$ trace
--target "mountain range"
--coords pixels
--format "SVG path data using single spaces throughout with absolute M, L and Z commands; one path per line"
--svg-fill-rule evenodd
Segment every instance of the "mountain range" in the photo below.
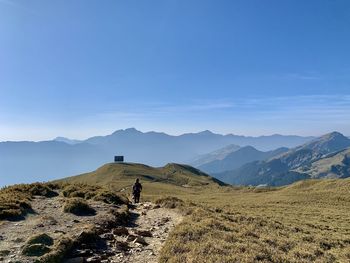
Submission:
M 243 147 L 249 145 L 263 151 L 267 151 L 282 147 L 294 147 L 308 141 L 314 137 L 289 136 L 277 135 L 254 137 L 239 136 L 231 134 L 225 135 L 217 134 L 207 131 L 196 133 L 189 133 L 175 136 L 153 131 L 144 133 L 133 128 L 118 130 L 108 136 L 95 136 L 82 141 L 59 137 L 51 141 L 31 142 L 0 142 L 0 167 L 2 174 L 0 185 L 38 181 L 46 181 L 90 171 L 112 160 L 114 155 L 124 155 L 126 161 L 140 163 L 155 166 L 161 166 L 171 162 L 182 163 L 188 163 L 200 155 L 206 154 L 220 148 L 233 144 Z
M 293 148 L 286 152 L 276 156 L 268 160 L 251 162 L 233 170 L 214 174 L 215 177 L 227 183 L 242 185 L 267 185 L 278 186 L 288 184 L 302 179 L 317 178 L 344 178 L 350 176 L 349 169 L 349 155 L 350 139 L 337 132 L 333 132 L 313 140 L 300 146 Z
M 204 171 L 208 173 L 216 173 L 231 170 L 238 168 L 247 163 L 254 161 L 269 159 L 273 157 L 281 154 L 288 151 L 288 148 L 284 147 L 279 148 L 275 150 L 264 152 L 258 150 L 251 146 L 244 146 L 230 152 L 225 155 L 222 159 L 218 158 L 202 164 L 198 166 L 194 165 L 199 169 Z M 220 150 L 215 152 L 221 152 Z

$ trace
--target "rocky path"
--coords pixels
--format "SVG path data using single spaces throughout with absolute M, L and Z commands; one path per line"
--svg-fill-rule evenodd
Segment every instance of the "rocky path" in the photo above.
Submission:
M 134 220 L 132 220 L 131 225 L 127 227 L 130 234 L 125 240 L 117 238 L 122 241 L 133 239 L 132 243 L 132 247 L 126 254 L 122 254 L 114 258 L 112 262 L 144 262 L 150 263 L 157 262 L 160 250 L 163 244 L 167 238 L 169 233 L 174 227 L 176 225 L 181 222 L 182 216 L 173 210 L 158 207 L 150 203 L 144 203 L 137 206 L 133 213 Z M 142 240 L 137 240 L 139 236 Z
M 181 222 L 182 216 L 174 210 L 170 209 L 162 208 L 151 203 L 140 203 L 130 210 L 131 214 L 131 219 L 128 225 L 105 230 L 107 231 L 99 236 L 106 246 L 102 250 L 86 249 L 75 251 L 72 259 L 65 262 L 125 262 L 148 263 L 157 262 L 160 250 L 169 233 L 175 225 Z M 0 222 L 0 262 L 12 263 L 17 262 L 25 263 L 34 262 L 36 258 L 24 257 L 21 253 L 23 246 L 28 238 L 34 235 L 42 233 L 46 233 L 56 240 L 63 236 L 78 236 L 89 226 L 96 226 L 107 217 L 111 206 L 100 202 L 91 202 L 90 205 L 93 206 L 97 213 L 93 216 L 78 216 L 71 214 L 62 212 L 63 199 L 60 196 L 52 198 L 48 198 L 36 197 L 32 202 L 34 213 L 27 216 L 26 220 L 18 221 L 4 221 Z

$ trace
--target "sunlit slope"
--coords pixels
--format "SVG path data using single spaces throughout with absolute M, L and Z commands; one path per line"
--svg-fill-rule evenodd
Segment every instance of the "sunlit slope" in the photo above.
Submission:
M 306 167 L 302 167 L 296 170 L 297 172 L 309 174 L 312 178 L 345 178 L 350 176 L 350 148 L 342 151 L 338 152 L 312 163 Z
M 113 186 L 119 188 L 129 186 L 138 178 L 144 183 L 156 183 L 164 185 L 175 186 L 185 188 L 200 186 L 214 186 L 225 185 L 222 182 L 190 166 L 171 163 L 163 167 L 158 168 L 136 163 L 109 163 L 99 168 L 95 171 L 71 177 L 65 178 L 59 181 L 64 181 L 72 183 L 82 183 L 109 186 Z

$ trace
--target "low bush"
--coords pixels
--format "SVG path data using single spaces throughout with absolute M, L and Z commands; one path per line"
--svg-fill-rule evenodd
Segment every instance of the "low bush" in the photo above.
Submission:
M 80 197 L 86 199 L 90 199 L 95 195 L 95 191 L 101 187 L 87 185 L 81 184 L 73 184 L 71 185 L 67 185 L 63 188 L 62 193 L 63 196 L 66 197 Z
M 161 206 L 161 207 L 170 208 L 170 209 L 182 207 L 184 205 L 184 201 L 176 197 L 167 196 L 169 197 L 160 198 L 155 201 L 155 203 Z
M 22 250 L 22 254 L 26 256 L 34 257 L 38 257 L 50 252 L 51 250 L 49 247 L 43 244 L 27 244 L 29 245 L 25 245 Z
M 87 200 L 92 199 L 96 201 L 100 201 L 109 204 L 121 205 L 122 204 L 129 204 L 129 201 L 127 197 L 107 190 L 101 187 L 97 186 L 93 186 L 81 184 L 75 184 L 71 185 L 66 185 L 63 189 L 61 194 L 65 197 L 78 197 L 83 198 Z
M 64 237 L 57 241 L 57 243 L 52 248 L 50 252 L 44 255 L 34 262 L 37 263 L 63 263 L 66 256 L 72 248 L 74 244 L 74 242 L 71 238 Z
M 118 195 L 110 191 L 102 190 L 101 190 L 97 192 L 93 199 L 97 201 L 101 201 L 108 204 L 122 205 L 123 204 L 129 204 L 129 200 L 124 196 L 120 195 Z
M 27 256 L 34 257 L 34 256 L 38 257 L 50 252 L 51 250 L 50 246 L 54 245 L 54 240 L 48 235 L 46 233 L 42 233 L 33 236 L 28 239 L 25 244 L 22 250 L 22 254 Z
M 31 237 L 26 241 L 26 244 L 43 244 L 49 246 L 53 245 L 54 241 L 52 237 L 51 237 L 45 233 L 41 233 L 43 234 L 38 234 Z
M 130 218 L 130 213 L 127 205 L 125 205 L 120 208 L 116 208 L 110 209 L 109 213 L 113 215 L 115 218 L 115 220 L 114 220 L 117 225 L 123 225 L 128 223 Z
M 40 183 L 34 183 L 32 184 L 22 184 L 5 187 L 0 190 L 0 220 L 5 220 L 19 219 L 31 211 L 31 206 L 30 202 L 34 196 L 39 195 L 39 196 L 52 197 L 59 195 L 48 186 L 48 185 Z
M 77 215 L 94 215 L 96 212 L 84 199 L 80 198 L 68 198 L 65 202 L 63 209 L 63 211 L 67 213 L 71 213 Z

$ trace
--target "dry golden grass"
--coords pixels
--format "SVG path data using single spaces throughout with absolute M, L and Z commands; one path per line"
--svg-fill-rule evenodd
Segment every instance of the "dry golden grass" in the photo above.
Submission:
M 161 251 L 160 262 L 350 262 L 350 178 L 341 180 L 311 180 L 299 182 L 289 186 L 277 188 L 222 187 L 216 184 L 207 184 L 186 186 L 158 181 L 141 181 L 143 185 L 142 200 L 154 201 L 162 206 L 170 208 L 179 208 L 185 216 L 183 222 L 173 230 Z M 122 190 L 126 194 L 130 194 L 130 188 L 136 176 L 128 176 L 125 171 L 122 176 L 116 175 L 115 180 L 110 181 L 108 175 L 113 179 L 113 174 L 103 174 L 103 181 L 91 174 L 87 177 L 74 177 L 74 182 L 81 182 L 108 186 L 108 191 L 99 186 L 77 185 L 60 185 L 63 195 L 70 198 L 77 197 L 88 199 L 97 199 L 108 203 L 123 202 L 125 196 L 118 191 Z M 12 200 L 30 203 L 31 195 L 15 190 L 17 197 Z M 118 218 L 127 220 L 128 212 L 110 211 Z M 9 190 L 3 189 L 0 193 L 0 198 L 9 194 Z
M 100 186 L 94 186 L 83 184 L 66 184 L 61 186 L 62 188 L 62 196 L 69 198 L 82 198 L 87 200 L 92 199 L 96 201 L 100 201 L 109 204 L 121 205 L 124 204 L 129 204 L 129 200 L 125 195 L 121 193 L 117 193 L 116 191 L 112 191 Z
M 349 210 L 350 198 L 350 179 L 345 180 L 316 180 L 300 182 L 288 187 L 257 192 L 253 189 L 224 189 L 216 191 L 204 191 L 201 195 L 195 194 L 181 195 L 181 199 L 193 201 L 196 205 L 187 208 L 191 212 L 170 236 L 161 252 L 160 262 L 350 262 L 350 214 Z
M 58 186 L 51 184 L 34 183 L 32 184 L 25 184 L 15 185 L 7 187 L 0 189 L 0 220 L 9 219 L 18 219 L 22 217 L 31 211 L 31 207 L 30 202 L 32 198 L 36 195 L 48 197 L 52 197 L 57 196 L 57 193 L 51 189 Z
M 186 215 L 183 221 L 171 234 L 161 252 L 160 262 L 350 262 L 350 179 L 336 180 L 312 180 L 299 182 L 287 187 L 273 188 L 236 187 L 220 186 L 216 183 L 183 185 L 181 172 L 171 173 L 172 166 L 167 168 L 168 181 L 151 181 L 144 177 L 140 180 L 143 185 L 142 200 L 155 201 L 160 197 L 171 196 L 178 198 L 165 198 L 158 200 L 159 204 L 169 207 L 178 207 Z M 114 192 L 121 190 L 130 195 L 130 188 L 136 177 L 151 173 L 148 167 L 137 166 L 123 169 L 119 166 L 108 165 L 96 172 L 76 177 L 68 178 L 68 181 L 105 185 Z M 196 177 L 196 175 L 187 173 L 187 177 Z M 154 172 L 159 174 L 159 170 Z
M 27 213 L 32 212 L 31 201 L 34 196 L 43 196 L 49 198 L 57 196 L 59 191 L 61 191 L 63 196 L 72 200 L 71 202 L 66 204 L 66 211 L 70 210 L 69 207 L 73 208 L 73 200 L 79 200 L 78 198 L 87 199 L 85 200 L 91 199 L 111 204 L 121 205 L 122 204 L 129 204 L 129 201 L 127 197 L 121 193 L 118 193 L 114 191 L 110 191 L 100 186 L 91 186 L 83 184 L 52 183 L 34 183 L 32 184 L 22 184 L 5 187 L 0 190 L 0 220 L 15 220 L 24 219 L 24 217 Z M 79 202 L 75 202 L 74 204 L 80 203 Z
M 79 197 L 75 197 L 71 198 L 67 198 L 63 207 L 63 211 L 67 213 L 71 213 L 77 215 L 93 215 L 95 214 L 95 210 L 83 199 Z

